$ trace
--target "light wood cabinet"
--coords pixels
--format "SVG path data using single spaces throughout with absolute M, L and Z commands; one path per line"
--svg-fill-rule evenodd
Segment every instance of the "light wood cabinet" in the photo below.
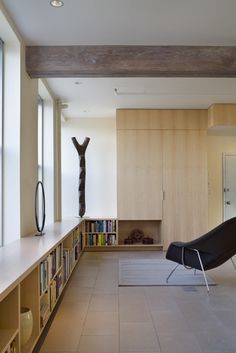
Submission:
M 205 109 L 117 109 L 117 130 L 131 130 L 129 129 L 138 130 L 194 130 L 206 130 L 208 123 L 208 111 Z
M 162 220 L 162 139 L 161 132 L 157 130 L 118 130 L 117 134 L 118 156 L 118 195 L 118 218 L 121 220 Z
M 117 186 L 118 196 L 118 220 L 130 221 L 129 227 L 135 227 L 134 220 L 139 221 L 160 221 L 157 241 L 162 243 L 165 250 L 171 241 L 178 240 L 186 241 L 205 233 L 208 229 L 207 150 L 207 110 L 146 110 L 122 109 L 117 111 L 117 138 L 118 182 Z
M 205 233 L 208 228 L 208 203 L 207 176 L 206 131 L 194 130 L 172 130 L 163 132 L 163 187 L 164 191 L 163 214 L 163 224 L 162 229 L 164 250 L 166 249 L 171 241 L 187 241 Z

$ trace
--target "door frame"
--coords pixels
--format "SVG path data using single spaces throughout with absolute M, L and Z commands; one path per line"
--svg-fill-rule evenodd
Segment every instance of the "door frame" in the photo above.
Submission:
M 225 201 L 226 203 L 225 196 L 225 183 L 226 177 L 225 173 L 226 169 L 226 165 L 225 160 L 226 156 L 235 156 L 236 158 L 236 153 L 231 153 L 223 152 L 222 155 L 222 209 L 223 207 L 222 214 L 222 221 L 225 221 Z

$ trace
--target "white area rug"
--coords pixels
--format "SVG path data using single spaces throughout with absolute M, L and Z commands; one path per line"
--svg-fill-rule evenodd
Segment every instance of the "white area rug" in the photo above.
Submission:
M 119 286 L 146 286 L 150 285 L 163 286 L 186 286 L 184 285 L 193 286 L 198 286 L 205 285 L 204 277 L 201 271 L 197 271 L 195 276 L 194 274 L 194 270 L 188 270 L 180 265 L 172 275 L 167 284 L 166 281 L 167 277 L 176 265 L 177 264 L 173 262 L 165 259 L 120 259 L 119 262 Z M 214 285 L 216 284 L 207 274 L 207 280 L 209 285 Z

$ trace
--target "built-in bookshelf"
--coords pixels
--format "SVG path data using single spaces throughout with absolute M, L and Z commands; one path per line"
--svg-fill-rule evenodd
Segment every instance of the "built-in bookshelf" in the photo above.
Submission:
M 12 245 L 7 246 L 0 249 L 0 267 L 2 271 L 0 285 L 0 353 L 31 353 L 36 345 L 38 340 L 46 325 L 74 268 L 78 262 L 83 250 L 84 240 L 83 242 L 84 224 L 83 220 L 75 219 L 56 223 L 45 230 L 45 237 L 34 237 L 34 236 L 19 240 Z M 20 318 L 21 308 L 31 311 L 33 319 L 33 323 L 32 332 L 29 339 L 24 344 L 22 337 L 22 326 Z
M 57 247 L 52 250 L 41 262 L 39 266 L 40 280 L 40 329 L 42 330 L 46 324 L 51 313 L 56 304 L 59 297 L 62 291 L 63 286 L 62 282 L 63 270 L 62 261 L 63 243 L 60 243 Z
M 29 340 L 23 345 L 20 338 L 20 347 L 21 353 L 26 353 L 30 351 L 40 333 L 40 328 L 39 295 L 40 291 L 39 280 L 39 270 L 36 266 L 29 274 L 20 284 L 20 307 L 28 308 L 31 310 L 33 319 L 33 328 L 32 333 Z
M 82 246 L 82 239 L 83 235 L 82 225 L 74 228 L 58 246 L 51 251 L 49 255 L 42 260 L 39 267 L 40 277 L 40 323 L 41 331 L 46 324 L 50 315 L 54 308 L 74 268 L 78 261 L 83 249 Z
M 114 246 L 118 244 L 118 224 L 116 219 L 86 219 L 85 222 L 85 246 L 88 247 L 97 247 Z
M 19 308 L 19 285 L 13 290 L 12 290 L 8 296 L 0 302 L 0 353 L 19 353 L 19 314 L 18 316 Z
M 62 281 L 63 285 L 65 285 L 69 278 L 72 270 L 73 270 L 82 253 L 83 249 L 83 226 L 81 223 L 81 226 L 76 227 L 70 235 L 64 240 L 63 245 L 63 276 Z
M 119 220 L 119 245 L 123 245 L 128 244 L 131 248 L 136 246 L 144 247 L 148 244 L 148 247 L 154 247 L 154 248 L 158 245 L 162 246 L 161 231 L 161 221 L 155 220 Z M 143 239 L 138 240 L 134 241 L 126 241 L 131 240 L 132 234 L 135 230 L 140 231 L 143 235 Z M 148 240 L 153 240 L 149 244 Z

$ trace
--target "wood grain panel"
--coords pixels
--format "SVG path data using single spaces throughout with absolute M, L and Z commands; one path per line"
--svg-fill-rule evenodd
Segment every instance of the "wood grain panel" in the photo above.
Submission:
M 236 124 L 236 104 L 213 104 L 208 110 L 208 127 L 221 126 L 235 126 Z
M 136 130 L 148 129 L 150 130 L 157 129 L 163 130 L 168 129 L 187 129 L 206 130 L 208 121 L 208 114 L 207 110 L 191 109 L 181 110 L 172 109 L 174 110 L 168 109 L 117 109 L 117 129 L 138 129 Z
M 158 220 L 162 219 L 162 140 L 160 131 L 136 130 L 131 130 L 123 131 L 121 130 L 117 132 L 118 166 L 118 215 L 118 219 L 123 220 Z
M 124 46 L 26 46 L 26 70 L 32 78 L 53 77 L 160 77 L 236 77 L 236 47 L 230 46 Z
M 205 233 L 208 229 L 208 201 L 207 178 L 207 155 L 206 132 L 202 131 L 178 131 L 163 131 L 163 186 L 165 194 L 165 199 L 163 202 L 163 234 L 164 250 L 168 247 L 169 243 L 173 241 L 188 241 Z

